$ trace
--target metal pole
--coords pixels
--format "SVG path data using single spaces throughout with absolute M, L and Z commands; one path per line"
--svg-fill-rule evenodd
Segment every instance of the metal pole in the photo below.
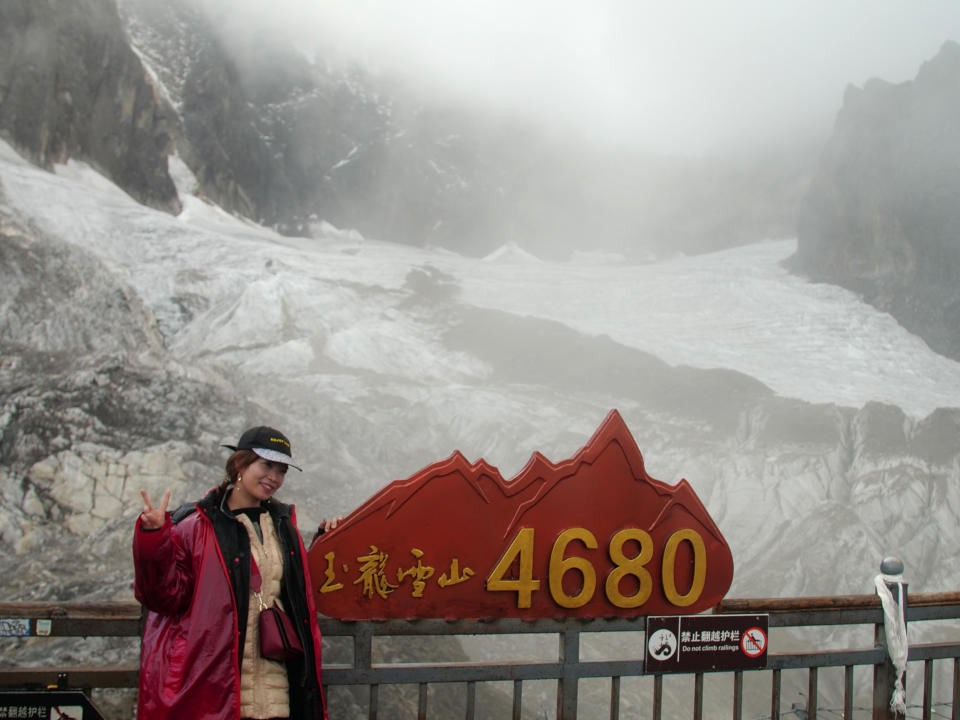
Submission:
M 897 678 L 897 671 L 886 651 L 884 662 L 874 666 L 873 720 L 896 720 L 897 714 L 890 706 L 891 699 Z M 901 576 L 904 569 L 903 561 L 895 557 L 888 557 L 883 560 L 880 567 L 882 574 L 890 576 Z M 903 597 L 898 596 L 899 586 L 889 583 L 885 583 L 901 607 L 905 609 L 907 601 L 907 585 L 903 584 Z M 875 644 L 887 651 L 887 641 L 883 623 L 875 625 Z M 903 680 L 905 685 L 906 680 L 904 672 Z
M 579 663 L 579 631 L 575 629 L 568 629 L 560 632 L 559 658 L 561 665 L 561 677 L 558 681 L 557 704 L 556 720 L 576 720 L 578 705 L 578 678 L 576 670 Z

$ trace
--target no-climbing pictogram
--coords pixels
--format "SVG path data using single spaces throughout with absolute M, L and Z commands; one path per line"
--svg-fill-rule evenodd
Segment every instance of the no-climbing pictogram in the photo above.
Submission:
M 767 645 L 767 636 L 765 631 L 758 627 L 751 627 L 744 632 L 741 639 L 741 649 L 750 658 L 758 657 L 764 653 Z

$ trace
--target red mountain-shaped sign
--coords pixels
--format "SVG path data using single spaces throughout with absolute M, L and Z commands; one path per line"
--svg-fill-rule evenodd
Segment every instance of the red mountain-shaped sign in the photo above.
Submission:
M 319 611 L 329 616 L 350 620 L 399 618 L 614 617 L 697 613 L 721 601 L 733 578 L 733 560 L 725 539 L 686 480 L 672 486 L 652 478 L 645 471 L 642 455 L 618 411 L 612 410 L 586 445 L 571 459 L 555 464 L 537 452 L 515 478 L 507 482 L 494 467 L 481 460 L 472 464 L 459 452 L 381 490 L 348 516 L 337 529 L 320 536 L 308 551 Z

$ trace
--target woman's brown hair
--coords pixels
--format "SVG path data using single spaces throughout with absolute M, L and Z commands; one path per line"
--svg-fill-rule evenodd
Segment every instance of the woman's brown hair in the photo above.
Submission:
M 225 466 L 225 476 L 218 487 L 218 492 L 222 495 L 228 486 L 236 482 L 243 470 L 257 460 L 259 457 L 253 450 L 236 450 L 227 460 Z

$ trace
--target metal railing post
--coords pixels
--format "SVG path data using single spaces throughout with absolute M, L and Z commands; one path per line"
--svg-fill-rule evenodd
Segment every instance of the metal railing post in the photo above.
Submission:
M 891 700 L 898 677 L 898 672 L 890 658 L 884 623 L 875 624 L 875 644 L 885 650 L 883 663 L 874 666 L 873 706 L 872 720 L 896 720 L 897 714 L 891 707 Z M 881 571 L 884 575 L 893 576 L 901 576 L 904 568 L 902 561 L 894 557 L 887 557 L 881 564 Z M 907 584 L 902 584 L 903 596 L 899 598 L 899 586 L 888 582 L 888 587 L 901 608 L 905 608 L 907 601 Z M 905 686 L 906 678 L 905 671 L 902 678 Z
M 561 677 L 558 681 L 556 720 L 576 720 L 578 705 L 578 683 L 577 666 L 579 662 L 579 630 L 573 629 L 567 629 L 560 633 L 559 659 L 562 667 L 561 672 Z
M 369 674 L 372 668 L 372 657 L 373 629 L 370 622 L 358 622 L 354 627 L 353 636 L 354 670 L 359 674 Z M 368 698 L 368 720 L 378 720 L 378 698 L 379 686 L 371 681 L 369 685 Z

